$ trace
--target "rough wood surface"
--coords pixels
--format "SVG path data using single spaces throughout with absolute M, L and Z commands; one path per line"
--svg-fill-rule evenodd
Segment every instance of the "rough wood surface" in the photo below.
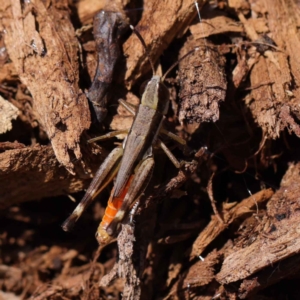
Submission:
M 263 224 L 259 225 L 263 228 L 252 244 L 245 248 L 239 249 L 234 249 L 233 253 L 226 257 L 222 265 L 221 271 L 217 274 L 216 279 L 222 284 L 226 284 L 243 279 L 268 266 L 274 264 L 299 252 L 300 250 L 300 244 L 299 231 L 300 233 L 299 219 L 300 219 L 298 198 L 299 192 L 299 176 L 300 164 L 295 165 L 291 165 L 283 180 L 280 188 L 272 197 L 268 203 L 267 208 L 267 218 L 263 220 Z
M 156 62 L 162 53 L 176 36 L 182 34 L 187 26 L 191 23 L 196 14 L 194 1 L 193 0 L 173 2 L 175 1 L 162 1 L 157 0 L 145 2 L 144 13 L 136 28 L 143 37 L 147 46 L 148 50 L 151 54 L 152 61 Z M 126 72 L 125 77 L 127 88 L 130 88 L 137 78 L 138 74 L 143 73 L 150 70 L 148 59 L 141 44 L 135 35 L 132 35 L 125 43 L 123 47 L 124 55 L 129 57 L 126 64 Z M 199 4 L 200 8 L 205 2 L 200 0 Z
M 225 70 L 225 58 L 220 55 L 219 50 L 210 46 L 207 41 L 201 43 L 193 37 L 186 42 L 181 50 L 180 57 L 182 57 L 199 46 L 199 50 L 192 54 L 179 63 L 179 69 L 178 80 L 180 85 L 179 102 L 180 107 L 178 116 L 180 123 L 189 123 L 216 122 L 219 118 L 219 103 L 225 100 L 227 85 Z
M 81 172 L 76 176 L 70 174 L 57 160 L 51 146 L 43 146 L 37 145 L 33 147 L 23 147 L 20 149 L 13 149 L 0 153 L 0 205 L 1 209 L 16 204 L 32 200 L 38 200 L 47 197 L 51 197 L 68 194 L 80 191 L 87 187 L 91 179 L 88 173 L 84 176 Z M 94 155 L 89 163 L 94 162 L 93 171 L 98 167 L 103 159 L 103 155 Z
M 4 99 L 0 96 L 0 134 L 2 134 L 12 129 L 12 120 L 13 120 L 17 118 L 19 114 L 19 110 L 12 104 Z
M 266 190 L 263 190 L 245 199 L 241 202 L 237 204 L 225 204 L 222 210 L 222 215 L 224 223 L 220 222 L 219 218 L 216 216 L 212 216 L 212 220 L 207 226 L 200 234 L 194 242 L 191 253 L 191 258 L 200 256 L 207 246 L 224 230 L 236 219 L 241 217 L 252 212 L 262 203 L 270 199 L 273 193 L 274 192 L 270 189 Z
M 299 40 L 296 35 L 297 27 L 299 23 L 299 8 L 294 1 L 266 0 L 261 2 L 269 30 L 269 35 L 274 41 L 280 50 L 275 52 L 270 50 L 265 51 L 264 56 L 259 57 L 251 72 L 250 78 L 252 86 L 258 88 L 253 88 L 251 92 L 251 97 L 254 102 L 247 101 L 254 117 L 267 136 L 273 138 L 278 137 L 281 130 L 287 128 L 299 136 L 300 130 L 297 120 L 299 114 L 298 110 L 299 92 L 298 83 L 300 79 L 299 72 L 297 67 L 300 62 L 298 57 L 295 53 L 299 47 Z M 245 28 L 246 33 L 253 42 L 260 39 L 253 25 L 247 21 L 243 15 L 239 13 L 239 17 Z M 277 22 L 276 17 L 280 16 L 282 22 Z M 295 80 L 295 85 L 292 80 Z
M 6 46 L 10 57 L 13 62 L 21 80 L 26 85 L 33 97 L 33 106 L 39 117 L 39 121 L 47 133 L 57 158 L 70 172 L 74 174 L 74 166 L 72 159 L 81 159 L 80 138 L 83 131 L 90 127 L 90 114 L 86 97 L 79 88 L 78 55 L 78 45 L 73 27 L 69 18 L 68 5 L 66 1 L 53 2 L 51 6 L 47 6 L 41 1 L 36 1 L 32 4 L 23 6 L 17 1 L 6 0 L 2 2 L 1 12 L 2 26 L 6 30 L 5 39 Z

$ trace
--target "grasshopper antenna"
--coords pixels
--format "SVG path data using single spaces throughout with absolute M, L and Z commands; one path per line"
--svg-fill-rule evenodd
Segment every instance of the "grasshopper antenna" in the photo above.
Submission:
M 134 27 L 135 26 L 130 25 L 131 30 L 133 31 L 140 41 L 143 46 L 148 57 L 148 59 L 150 63 L 153 74 L 154 76 L 155 74 L 155 70 L 153 62 L 151 59 L 150 54 L 147 47 L 145 42 L 141 35 Z
M 197 47 L 190 51 L 182 57 L 169 68 L 163 76 L 162 79 L 163 82 L 167 76 L 174 68 L 175 67 L 184 59 L 188 56 L 197 51 L 201 48 L 199 47 Z M 194 4 L 196 8 L 200 23 L 202 23 L 202 21 L 200 13 L 199 5 L 197 1 L 195 0 L 194 3 Z M 207 47 L 206 42 L 205 40 L 205 47 Z
M 188 56 L 192 54 L 200 49 L 200 47 L 197 47 L 193 49 L 187 53 L 178 60 L 172 65 L 171 66 L 166 72 L 163 76 L 162 78 L 162 82 L 163 82 L 169 73 L 184 59 Z

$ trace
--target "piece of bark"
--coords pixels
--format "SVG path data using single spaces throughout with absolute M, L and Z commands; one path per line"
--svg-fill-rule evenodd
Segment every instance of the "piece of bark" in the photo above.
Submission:
M 78 17 L 82 25 L 92 23 L 94 17 L 97 12 L 103 9 L 108 10 L 118 11 L 121 12 L 125 6 L 129 4 L 130 0 L 116 0 L 112 1 L 102 0 L 78 0 L 75 5 L 78 16 Z
M 193 20 L 197 12 L 195 6 L 194 1 L 190 0 L 186 1 L 181 0 L 177 2 L 169 0 L 165 1 L 153 0 L 149 0 L 144 3 L 144 11 L 141 19 L 136 27 L 136 29 L 141 35 L 145 41 L 148 50 L 154 63 L 156 62 L 163 52 L 169 45 L 177 35 L 181 34 Z M 126 63 L 127 67 L 125 78 L 127 88 L 130 89 L 139 76 L 150 70 L 150 65 L 146 54 L 142 45 L 136 36 L 133 33 L 123 46 L 124 55 L 128 58 Z M 206 1 L 202 0 L 198 2 L 200 9 Z
M 219 118 L 219 103 L 225 100 L 227 84 L 225 72 L 225 60 L 223 56 L 219 54 L 218 50 L 210 45 L 206 42 L 202 42 L 200 46 L 198 41 L 190 38 L 185 44 L 180 52 L 180 58 L 196 47 L 200 47 L 198 51 L 196 51 L 181 61 L 179 65 L 179 72 L 178 79 L 180 86 L 180 90 L 179 97 L 180 101 L 179 120 L 182 124 L 184 122 L 187 123 L 216 122 Z
M 17 81 L 17 77 L 18 75 L 16 71 L 12 62 L 6 62 L 1 68 L 0 77 L 0 81 L 1 83 L 6 82 L 12 82 Z
M 247 299 L 256 295 L 259 291 L 264 289 L 269 286 L 273 285 L 279 282 L 284 278 L 290 278 L 300 270 L 300 255 L 295 255 L 268 267 L 265 269 L 244 280 L 241 284 L 239 288 L 238 295 L 239 299 Z
M 77 192 L 87 187 L 90 181 L 90 175 L 83 177 L 73 176 L 63 168 L 57 160 L 51 146 L 43 146 L 37 145 L 33 147 L 27 147 L 19 149 L 8 150 L 0 154 L 0 209 L 27 201 L 34 200 Z M 90 158 L 94 160 L 93 168 L 96 168 L 103 159 L 102 155 L 98 156 L 94 155 Z
M 25 148 L 25 145 L 21 143 L 19 143 L 15 141 L 15 142 L 11 143 L 13 142 L 0 142 L 0 153 L 5 151 L 7 150 L 20 149 Z
M 228 0 L 228 7 L 233 8 L 235 9 L 243 12 L 243 14 L 245 14 L 249 13 L 250 8 L 250 4 L 245 0 Z
M 267 35 L 272 38 L 280 50 L 276 51 L 268 50 L 264 52 L 264 56 L 257 57 L 257 62 L 253 67 L 250 76 L 251 86 L 253 87 L 250 97 L 245 101 L 252 113 L 255 120 L 262 129 L 265 135 L 270 138 L 277 138 L 282 130 L 286 128 L 300 137 L 300 126 L 296 123 L 300 118 L 299 101 L 300 89 L 299 91 L 300 75 L 299 68 L 300 62 L 297 52 L 300 46 L 300 42 L 295 33 L 299 23 L 298 8 L 293 1 L 266 0 L 261 3 L 263 7 L 262 11 L 266 11 L 266 20 L 270 33 Z M 244 25 L 247 36 L 254 42 L 261 40 L 252 23 L 248 21 L 240 11 L 237 14 L 240 20 Z M 280 22 L 278 22 L 278 15 L 280 15 Z
M 20 289 L 22 285 L 22 273 L 23 273 L 21 269 L 16 267 L 4 265 L 5 264 L 1 264 L 0 267 L 0 282 L 1 290 L 4 288 L 10 291 Z
M 226 210 L 226 203 L 222 209 L 222 213 L 224 222 L 220 222 L 216 216 L 212 216 L 212 220 L 210 222 L 206 227 L 199 235 L 193 244 L 191 253 L 190 255 L 191 259 L 195 258 L 202 254 L 202 253 L 209 244 L 236 219 L 241 217 L 247 214 L 252 211 L 260 204 L 270 199 L 274 192 L 270 189 L 266 189 L 268 190 L 263 190 L 245 199 L 241 202 L 235 205 L 231 203 L 227 204 L 228 208 Z
M 134 262 L 134 244 L 135 240 L 134 231 L 134 226 L 127 224 L 122 225 L 122 229 L 118 238 L 119 258 L 118 267 L 118 271 L 119 277 L 125 279 L 125 283 L 123 293 L 123 299 L 136 300 L 140 299 L 141 291 L 141 279 L 138 273 L 138 268 L 137 270 L 136 262 Z
M 119 258 L 118 262 L 110 273 L 101 279 L 100 286 L 105 286 L 109 284 L 113 280 L 117 277 L 123 278 L 125 282 L 124 286 L 123 295 L 123 299 L 128 299 L 136 300 L 140 299 L 141 291 L 141 280 L 137 270 L 136 265 L 134 261 L 134 244 L 135 240 L 134 233 L 134 226 L 127 224 L 123 224 L 118 239 Z
M 94 17 L 97 12 L 105 7 L 107 3 L 107 0 L 81 0 L 76 2 L 76 10 L 80 21 L 83 25 L 87 24 L 92 23 Z
M 18 116 L 19 114 L 19 110 L 12 104 L 0 96 L 0 134 L 2 134 L 12 129 L 12 120 L 15 120 Z
M 230 95 L 230 98 L 233 98 L 235 90 L 235 89 L 239 88 L 240 85 L 245 79 L 248 74 L 249 70 L 249 67 L 247 63 L 246 56 L 246 51 L 243 49 L 239 48 L 236 52 L 237 56 L 237 64 L 232 72 L 232 81 L 234 89 L 233 88 L 232 95 Z
M 190 267 L 186 273 L 182 275 L 182 277 L 175 283 L 165 300 L 170 299 L 186 299 L 189 297 L 193 298 L 193 294 L 194 290 L 200 287 L 207 285 L 214 280 L 215 266 L 219 263 L 221 254 L 214 250 L 210 252 L 204 260 L 200 260 Z M 198 292 L 194 297 L 199 295 Z
M 125 15 L 120 12 L 101 10 L 94 16 L 93 33 L 96 45 L 97 59 L 97 67 L 94 79 L 87 95 L 92 107 L 96 118 L 99 123 L 103 121 L 107 113 L 107 106 L 112 97 L 112 82 L 116 67 L 121 55 L 120 42 L 121 37 L 125 33 L 128 26 Z
M 260 224 L 261 229 L 258 235 L 248 247 L 242 248 L 239 244 L 233 249 L 232 253 L 225 258 L 221 270 L 216 276 L 219 283 L 226 284 L 246 278 L 263 269 L 295 254 L 300 251 L 300 240 L 299 236 L 300 228 L 298 224 L 300 223 L 300 216 L 299 212 L 300 204 L 298 200 L 299 190 L 299 184 L 300 164 L 295 165 L 291 165 L 283 178 L 280 189 L 273 195 L 267 205 L 267 215 L 262 224 Z
M 51 5 L 47 6 L 40 0 L 35 1 L 32 5 L 24 4 L 21 8 L 21 2 L 6 0 L 2 3 L 1 22 L 6 31 L 5 38 L 5 43 L 10 57 L 13 62 L 21 80 L 27 87 L 33 96 L 33 107 L 37 113 L 39 121 L 47 133 L 57 158 L 70 172 L 74 175 L 74 165 L 72 161 L 74 157 L 80 161 L 82 155 L 79 143 L 82 132 L 90 127 L 90 114 L 87 99 L 78 86 L 79 75 L 78 68 L 78 47 L 73 26 L 69 19 L 68 1 L 52 1 Z

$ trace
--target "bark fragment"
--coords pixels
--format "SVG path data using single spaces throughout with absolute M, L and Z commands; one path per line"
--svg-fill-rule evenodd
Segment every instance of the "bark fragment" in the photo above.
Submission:
M 266 201 L 271 197 L 273 193 L 271 189 L 267 189 L 257 193 L 248 198 L 244 199 L 241 203 L 236 204 L 232 203 L 223 206 L 222 213 L 224 222 L 220 221 L 217 216 L 213 216 L 211 221 L 203 231 L 202 231 L 193 244 L 192 250 L 190 256 L 192 258 L 197 257 L 202 254 L 204 250 L 221 232 L 227 228 L 229 224 L 233 222 L 236 219 L 241 217 L 246 214 L 247 214 L 257 207 L 257 205 Z
M 299 60 L 295 54 L 295 49 L 299 47 L 299 40 L 294 35 L 297 26 L 296 5 L 293 1 L 281 2 L 283 1 L 271 1 L 267 0 L 262 3 L 265 12 L 268 12 L 265 17 L 269 30 L 268 36 L 274 40 L 280 51 L 273 51 L 269 50 L 265 51 L 263 56 L 257 57 L 257 62 L 253 67 L 250 76 L 251 84 L 253 87 L 250 98 L 246 102 L 251 110 L 256 121 L 263 130 L 267 137 L 276 138 L 285 127 L 299 136 L 300 132 L 299 127 L 296 123 L 299 115 L 297 101 L 299 92 L 298 83 L 300 77 L 298 73 Z M 245 27 L 245 30 L 249 38 L 254 42 L 259 39 L 258 34 L 252 23 L 248 22 L 242 13 L 238 13 L 239 18 Z M 282 22 L 274 21 L 279 14 L 282 18 Z M 262 82 L 267 83 L 259 86 Z M 287 114 L 282 112 L 287 110 Z
M 87 96 L 94 110 L 98 122 L 101 123 L 107 115 L 107 109 L 106 107 L 111 98 L 113 76 L 121 54 L 120 47 L 120 39 L 128 26 L 125 17 L 122 13 L 118 12 L 102 10 L 95 15 L 93 25 L 94 26 L 93 33 L 96 44 L 97 57 L 98 56 L 96 73 L 94 77 L 94 81 L 89 89 Z
M 193 123 L 210 122 L 208 121 L 216 122 L 219 117 L 219 102 L 225 101 L 226 89 L 227 84 L 224 67 L 225 63 L 225 59 L 219 54 L 217 49 L 211 47 L 208 43 L 204 42 L 199 45 L 199 41 L 193 40 L 189 40 L 184 46 L 180 54 L 181 57 L 196 47 L 200 47 L 200 49 L 181 61 L 179 67 L 179 76 L 180 90 L 179 97 L 180 101 L 179 120 L 180 122 Z
M 27 86 L 33 97 L 33 106 L 37 113 L 41 124 L 45 129 L 52 144 L 56 157 L 70 172 L 74 174 L 73 158 L 80 159 L 82 155 L 79 143 L 82 132 L 90 127 L 90 115 L 86 98 L 79 88 L 78 58 L 77 53 L 78 49 L 74 29 L 70 21 L 67 2 L 54 2 L 49 8 L 41 1 L 35 1 L 33 6 L 23 6 L 17 1 L 5 0 L 2 7 L 2 23 L 6 31 L 5 41 L 9 55 L 15 66 L 21 80 Z
M 156 62 L 162 53 L 176 36 L 182 34 L 185 30 L 187 26 L 193 19 L 196 15 L 195 5 L 193 0 L 175 2 L 170 0 L 162 2 L 158 0 L 145 2 L 144 11 L 143 15 L 136 28 L 142 36 L 151 55 L 152 60 Z M 126 84 L 127 88 L 130 88 L 141 74 L 144 74 L 151 69 L 143 47 L 135 35 L 132 35 L 125 43 L 123 47 L 124 55 L 128 57 L 126 65 L 127 65 L 127 70 L 125 76 Z M 206 1 L 198 1 L 200 9 L 205 2 Z
M 8 150 L 0 154 L 0 205 L 1 209 L 16 204 L 31 200 L 37 200 L 46 197 L 51 197 L 80 191 L 88 185 L 90 181 L 90 177 L 88 174 L 84 177 L 81 173 L 80 176 L 75 176 L 68 173 L 60 164 L 57 160 L 51 146 L 43 146 L 37 145 L 33 147 L 22 147 L 19 149 Z M 94 162 L 93 172 L 96 169 L 104 157 L 94 155 L 90 158 L 90 162 Z
M 0 134 L 2 134 L 12 129 L 12 120 L 16 119 L 17 118 L 19 114 L 19 110 L 12 104 L 0 96 Z
M 240 244 L 235 248 L 232 253 L 225 258 L 220 272 L 217 274 L 216 279 L 222 284 L 226 284 L 244 279 L 268 266 L 284 260 L 300 251 L 299 226 L 293 226 L 293 224 L 299 224 L 299 208 L 300 204 L 298 200 L 299 190 L 299 172 L 300 164 L 290 166 L 282 181 L 280 189 L 273 195 L 267 205 L 267 212 L 266 216 L 259 225 L 261 229 L 256 237 L 251 244 L 244 248 L 240 248 Z

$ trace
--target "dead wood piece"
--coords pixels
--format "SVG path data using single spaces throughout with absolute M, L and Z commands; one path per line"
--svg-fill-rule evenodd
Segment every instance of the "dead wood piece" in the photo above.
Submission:
M 87 94 L 89 100 L 94 110 L 98 122 L 101 123 L 104 119 L 107 113 L 107 109 L 106 107 L 111 98 L 111 86 L 115 70 L 121 54 L 120 45 L 120 39 L 128 27 L 127 22 L 124 15 L 120 12 L 102 10 L 96 14 L 94 18 L 93 33 L 96 44 L 97 58 L 97 67 L 93 82 Z
M 214 250 L 202 261 L 200 260 L 190 267 L 187 273 L 185 274 L 175 283 L 167 297 L 164 299 L 182 299 L 193 298 L 193 294 L 197 288 L 207 285 L 214 280 L 215 267 L 219 263 L 220 257 L 220 253 Z M 194 297 L 199 294 L 194 295 Z
M 237 64 L 232 73 L 232 81 L 235 89 L 237 89 L 244 80 L 246 77 L 249 71 L 249 67 L 247 64 L 246 55 L 246 51 L 245 51 L 242 49 L 237 49 Z
M 280 123 L 278 120 L 276 112 L 276 108 L 274 105 L 275 100 L 272 92 L 272 88 L 270 84 L 266 85 L 260 86 L 261 80 L 272 82 L 267 68 L 266 59 L 262 56 L 258 58 L 258 62 L 254 65 L 250 74 L 251 85 L 258 88 L 251 89 L 251 96 L 254 101 L 247 103 L 250 107 L 251 111 L 257 122 L 269 136 L 276 137 L 280 134 Z
M 52 144 L 56 157 L 70 172 L 74 174 L 74 165 L 71 160 L 75 157 L 80 160 L 82 155 L 79 143 L 82 132 L 90 127 L 90 114 L 86 97 L 80 90 L 78 84 L 79 77 L 78 66 L 78 48 L 73 26 L 70 21 L 67 1 L 52 2 L 52 6 L 46 7 L 43 1 L 37 0 L 31 6 L 24 4 L 21 8 L 21 2 L 5 0 L 0 12 L 2 25 L 6 29 L 5 42 L 10 57 L 13 62 L 21 80 L 28 88 L 33 98 L 33 107 L 37 112 L 40 122 L 44 127 Z
M 217 274 L 216 279 L 222 284 L 226 284 L 240 280 L 245 278 L 266 267 L 286 258 L 294 253 L 298 252 L 300 247 L 299 228 L 294 226 L 294 229 L 292 224 L 299 224 L 300 215 L 294 215 L 296 217 L 281 221 L 281 226 L 275 226 L 276 228 L 275 234 L 269 233 L 268 236 L 259 238 L 252 244 L 246 248 L 233 253 L 225 258 L 221 271 Z
M 300 190 L 299 185 L 300 164 L 298 163 L 296 164 L 291 164 L 285 174 L 281 181 L 280 188 L 274 195 L 270 200 L 267 205 L 267 210 L 268 216 L 278 221 L 283 220 L 281 219 L 289 218 L 290 215 L 295 213 L 299 208 L 300 203 L 299 202 L 299 194 Z
M 74 266 L 74 260 L 78 259 L 82 260 L 82 254 L 74 249 L 70 249 L 67 253 L 65 247 L 53 246 L 49 248 L 42 246 L 28 253 L 21 261 L 24 281 L 29 280 L 29 288 L 28 293 L 31 295 L 32 299 L 50 299 L 49 296 L 54 295 L 59 299 L 62 293 L 66 299 L 73 299 L 79 296 L 84 299 L 84 294 L 87 290 L 83 283 L 89 278 L 91 264 L 89 262 L 80 266 Z M 96 264 L 93 274 L 93 287 L 98 285 L 99 278 L 104 274 L 104 267 L 99 263 Z M 49 286 L 39 274 L 48 274 L 50 271 L 55 272 L 59 272 L 62 267 L 62 271 L 58 276 L 54 278 Z M 90 290 L 89 294 L 91 297 L 87 299 L 99 299 L 99 297 L 92 298 L 92 295 L 96 293 L 96 289 Z
M 239 249 L 235 248 L 233 253 L 227 256 L 224 261 L 220 272 L 216 277 L 221 284 L 225 284 L 243 279 L 267 267 L 283 260 L 299 252 L 300 250 L 299 226 L 300 216 L 299 212 L 300 204 L 298 200 L 298 196 L 300 191 L 299 184 L 299 174 L 300 164 L 295 165 L 291 165 L 284 177 L 280 188 L 272 197 L 268 203 L 267 208 L 267 215 L 264 222 L 261 227 L 261 231 L 254 241 L 248 247 Z
M 92 23 L 92 21 L 95 15 L 98 11 L 102 9 L 106 6 L 107 2 L 106 0 L 81 0 L 76 2 L 76 8 L 79 20 L 80 20 L 83 25 L 90 23 Z
M 178 79 L 180 86 L 180 91 L 179 96 L 180 100 L 179 121 L 188 123 L 215 122 L 219 119 L 219 103 L 225 100 L 227 84 L 225 72 L 225 58 L 219 54 L 217 49 L 209 46 L 207 43 L 203 43 L 199 46 L 199 42 L 190 38 L 185 44 L 180 53 L 181 57 L 196 47 L 201 47 L 198 51 L 196 51 L 180 62 L 179 67 L 179 74 Z
M 19 290 L 22 286 L 22 270 L 19 268 L 14 267 L 0 264 L 0 289 L 2 290 L 15 291 Z
M 231 8 L 233 8 L 239 11 L 241 11 L 245 14 L 249 13 L 250 7 L 250 5 L 248 1 L 244 0 L 229 0 L 228 2 L 228 6 Z
M 299 68 L 300 62 L 296 49 L 299 49 L 300 40 L 294 38 L 299 23 L 299 19 L 298 15 L 299 9 L 293 1 L 283 2 L 279 0 L 274 1 L 266 0 L 263 4 L 266 15 L 267 24 L 270 32 L 268 36 L 272 38 L 281 51 L 272 51 L 268 50 L 264 52 L 264 57 L 260 57 L 252 69 L 250 77 L 251 86 L 256 87 L 251 90 L 251 101 L 246 101 L 256 121 L 269 138 L 277 138 L 282 130 L 286 128 L 300 137 L 300 128 L 297 123 L 296 119 L 300 120 L 300 115 L 298 105 L 300 76 Z M 260 40 L 253 23 L 246 19 L 242 13 L 238 11 L 238 17 L 245 26 L 245 30 L 249 38 L 254 42 Z M 258 86 L 261 82 L 266 82 L 266 78 L 270 85 Z M 276 16 L 281 15 L 281 22 L 277 22 Z
M 196 8 L 193 0 L 184 1 L 182 0 L 176 2 L 169 0 L 166 1 L 152 0 L 145 2 L 143 15 L 136 28 L 142 36 L 151 55 L 152 60 L 156 62 L 163 52 L 178 34 L 181 34 L 192 21 L 196 15 Z M 147 56 L 141 44 L 133 33 L 123 46 L 124 55 L 128 56 L 127 63 L 127 69 L 125 77 L 127 88 L 129 89 L 140 75 L 145 73 L 150 70 L 150 67 Z M 206 1 L 200 0 L 198 2 L 200 9 Z
M 49 288 L 47 288 L 46 285 L 44 289 L 47 289 L 44 291 L 39 293 L 35 293 L 32 297 L 33 300 L 41 300 L 46 299 L 52 296 L 59 297 L 61 297 L 63 292 L 63 289 L 59 286 L 52 286 Z
M 258 291 L 262 290 L 269 286 L 273 285 L 280 281 L 284 278 L 288 278 L 299 272 L 300 268 L 300 255 L 295 255 L 268 267 L 245 280 L 244 279 L 240 286 L 238 295 L 239 299 L 249 299 L 249 297 L 256 295 Z
M 25 145 L 17 142 L 15 141 L 15 142 L 11 143 L 13 142 L 0 142 L 0 152 L 3 152 L 7 150 L 20 149 L 25 148 Z
M 0 134 L 2 134 L 12 129 L 12 120 L 15 120 L 18 116 L 19 114 L 19 110 L 12 104 L 0 96 Z
M 130 1 L 128 0 L 116 0 L 112 1 L 102 0 L 78 0 L 75 5 L 78 16 L 78 17 L 80 21 L 83 25 L 91 23 L 96 13 L 103 9 L 108 10 L 121 12 L 123 8 L 127 6 L 128 5 Z
M 236 219 L 241 217 L 246 214 L 247 214 L 257 207 L 257 205 L 261 204 L 268 200 L 273 195 L 273 191 L 270 189 L 266 189 L 268 190 L 263 190 L 245 199 L 238 204 L 228 204 L 229 208 L 223 207 L 222 213 L 225 223 L 219 221 L 219 220 L 216 216 L 212 216 L 212 219 L 205 229 L 202 231 L 193 244 L 192 249 L 190 256 L 192 258 L 199 256 L 210 243 Z
M 121 231 L 118 237 L 119 259 L 118 263 L 114 267 L 112 271 L 101 279 L 100 285 L 105 286 L 117 277 L 119 278 L 123 278 L 125 281 L 123 293 L 123 299 L 140 299 L 141 291 L 141 284 L 139 275 L 137 271 L 136 266 L 133 260 L 134 258 L 134 244 L 135 240 L 134 233 L 134 226 L 127 224 L 123 224 Z
M 6 82 L 10 82 L 17 81 L 17 74 L 12 62 L 6 62 L 2 67 L 1 65 L 0 79 L 0 83 Z
M 37 145 L 33 147 L 23 147 L 19 149 L 8 150 L 0 154 L 0 207 L 3 208 L 26 201 L 41 199 L 42 198 L 63 195 L 80 191 L 87 186 L 89 182 L 88 175 L 84 178 L 77 177 L 70 174 L 60 165 L 55 156 L 51 146 L 43 146 Z M 103 157 L 97 156 L 93 156 L 94 162 L 98 160 L 94 167 L 100 164 Z
M 108 274 L 107 274 L 101 278 L 99 285 L 100 286 L 105 287 L 109 286 L 112 282 L 118 278 L 118 264 L 115 264 Z
M 134 227 L 128 224 L 124 224 L 118 237 L 119 256 L 119 260 L 118 265 L 119 265 L 118 272 L 120 278 L 125 278 L 125 284 L 123 292 L 123 299 L 140 299 L 141 291 L 141 280 L 136 268 L 134 260 L 134 244 L 135 240 L 134 233 Z

